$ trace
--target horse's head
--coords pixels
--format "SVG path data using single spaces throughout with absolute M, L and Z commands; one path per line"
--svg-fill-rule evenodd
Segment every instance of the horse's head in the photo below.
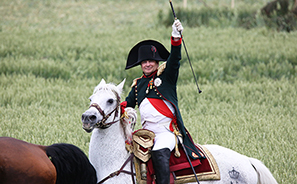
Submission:
M 107 128 L 113 124 L 120 120 L 120 97 L 125 81 L 125 79 L 118 85 L 117 86 L 113 84 L 106 84 L 105 80 L 103 79 L 102 79 L 98 86 L 96 86 L 93 93 L 90 97 L 90 105 L 89 109 L 82 114 L 82 118 L 83 128 L 86 132 L 90 133 L 95 128 L 103 128 L 101 129 Z

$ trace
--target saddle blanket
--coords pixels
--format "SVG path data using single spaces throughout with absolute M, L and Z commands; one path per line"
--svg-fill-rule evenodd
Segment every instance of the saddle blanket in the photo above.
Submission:
M 196 182 L 196 179 L 192 169 L 182 148 L 179 144 L 179 150 L 182 155 L 178 158 L 174 156 L 174 150 L 171 154 L 170 161 L 170 184 L 177 184 L 191 182 Z M 199 181 L 212 180 L 220 180 L 220 173 L 216 162 L 211 153 L 202 145 L 196 144 L 196 146 L 206 157 L 202 159 L 190 159 L 193 166 Z M 154 177 L 155 173 L 153 167 L 151 158 L 146 164 L 146 178 L 141 177 L 141 164 L 145 164 L 143 162 L 135 158 L 135 166 L 137 181 L 140 184 L 155 184 Z

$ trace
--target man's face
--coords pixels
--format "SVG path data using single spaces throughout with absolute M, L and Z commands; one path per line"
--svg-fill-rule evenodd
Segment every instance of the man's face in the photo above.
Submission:
M 141 63 L 141 67 L 143 72 L 145 75 L 149 75 L 153 73 L 155 71 L 156 71 L 159 65 L 159 63 L 153 60 L 145 60 L 147 61 L 142 61 Z

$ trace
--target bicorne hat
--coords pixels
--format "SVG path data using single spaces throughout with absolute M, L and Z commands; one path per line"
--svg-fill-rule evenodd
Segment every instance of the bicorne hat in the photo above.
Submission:
M 126 67 L 125 69 L 129 69 L 135 66 L 140 65 L 142 61 L 149 60 L 162 61 L 166 61 L 170 54 L 168 50 L 160 43 L 158 41 L 152 40 L 145 40 L 138 43 L 130 50 L 127 60 Z

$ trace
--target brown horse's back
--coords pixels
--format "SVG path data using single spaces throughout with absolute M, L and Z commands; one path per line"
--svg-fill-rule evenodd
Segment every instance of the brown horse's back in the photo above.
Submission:
M 30 184 L 55 184 L 57 175 L 55 167 L 47 156 L 42 146 L 31 144 L 17 139 L 6 137 L 0 137 L 0 184 L 28 184 L 28 180 Z

